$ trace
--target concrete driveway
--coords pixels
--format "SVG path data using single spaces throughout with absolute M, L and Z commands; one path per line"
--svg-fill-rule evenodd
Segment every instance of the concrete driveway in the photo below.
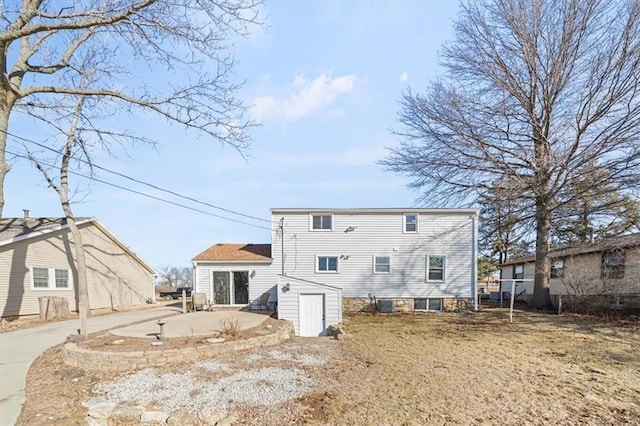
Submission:
M 79 320 L 74 319 L 16 331 L 0 333 L 0 426 L 6 426 L 14 425 L 21 411 L 25 398 L 24 392 L 26 375 L 31 364 L 35 358 L 47 349 L 51 347 L 64 342 L 69 335 L 76 334 L 79 326 Z M 169 306 L 158 308 L 105 315 L 88 319 L 88 332 L 90 333 L 140 321 L 169 316 L 181 312 L 180 308 Z

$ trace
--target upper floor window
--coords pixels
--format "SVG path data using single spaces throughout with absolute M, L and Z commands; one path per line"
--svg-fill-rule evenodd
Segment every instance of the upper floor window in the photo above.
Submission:
M 624 278 L 625 260 L 625 254 L 624 250 L 611 250 L 603 253 L 602 258 L 602 263 L 601 278 Z
M 564 276 L 564 260 L 562 259 L 558 259 L 553 262 L 551 269 L 551 278 L 563 278 Z
M 31 268 L 32 284 L 32 289 L 70 289 L 70 275 L 68 269 L 33 267 Z
M 311 230 L 332 230 L 332 215 L 329 214 L 325 215 L 311 215 Z
M 427 258 L 427 281 L 444 281 L 445 277 L 445 268 L 446 260 L 445 256 L 433 256 L 429 255 Z
M 317 256 L 316 263 L 316 272 L 338 272 L 338 256 Z
M 390 256 L 374 256 L 374 267 L 373 272 L 376 273 L 390 273 L 391 264 L 390 261 Z
M 515 279 L 523 279 L 524 277 L 524 264 L 515 264 L 513 267 L 513 271 L 512 278 Z
M 404 214 L 403 217 L 403 232 L 406 233 L 417 233 L 418 231 L 418 215 L 416 214 Z

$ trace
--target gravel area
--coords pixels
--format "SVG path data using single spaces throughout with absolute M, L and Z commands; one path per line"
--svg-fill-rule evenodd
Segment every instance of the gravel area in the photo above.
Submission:
M 327 339 L 321 344 L 297 339 L 286 343 L 278 348 L 260 348 L 237 354 L 228 354 L 223 357 L 186 364 L 181 368 L 148 368 L 133 373 L 116 376 L 109 380 L 102 381 L 93 386 L 90 393 L 92 398 L 103 398 L 107 401 L 121 405 L 135 405 L 168 412 L 180 412 L 192 413 L 201 417 L 207 413 L 216 412 L 232 414 L 242 410 L 246 412 L 268 406 L 270 412 L 275 406 L 284 405 L 293 416 L 298 410 L 296 400 L 311 394 L 327 386 L 320 374 L 332 358 L 336 342 Z

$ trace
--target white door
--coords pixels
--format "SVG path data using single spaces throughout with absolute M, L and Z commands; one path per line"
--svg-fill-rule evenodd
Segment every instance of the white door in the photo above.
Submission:
M 299 313 L 299 332 L 300 336 L 319 336 L 325 331 L 324 298 L 324 294 L 299 294 L 299 304 L 300 308 Z

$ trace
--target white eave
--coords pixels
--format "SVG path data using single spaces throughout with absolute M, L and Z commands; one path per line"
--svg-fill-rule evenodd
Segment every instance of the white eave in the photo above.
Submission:
M 285 213 L 330 213 L 353 214 L 390 213 L 413 213 L 436 214 L 455 214 L 474 215 L 478 213 L 478 209 L 437 208 L 420 208 L 411 207 L 407 208 L 273 208 L 270 210 L 272 214 Z

